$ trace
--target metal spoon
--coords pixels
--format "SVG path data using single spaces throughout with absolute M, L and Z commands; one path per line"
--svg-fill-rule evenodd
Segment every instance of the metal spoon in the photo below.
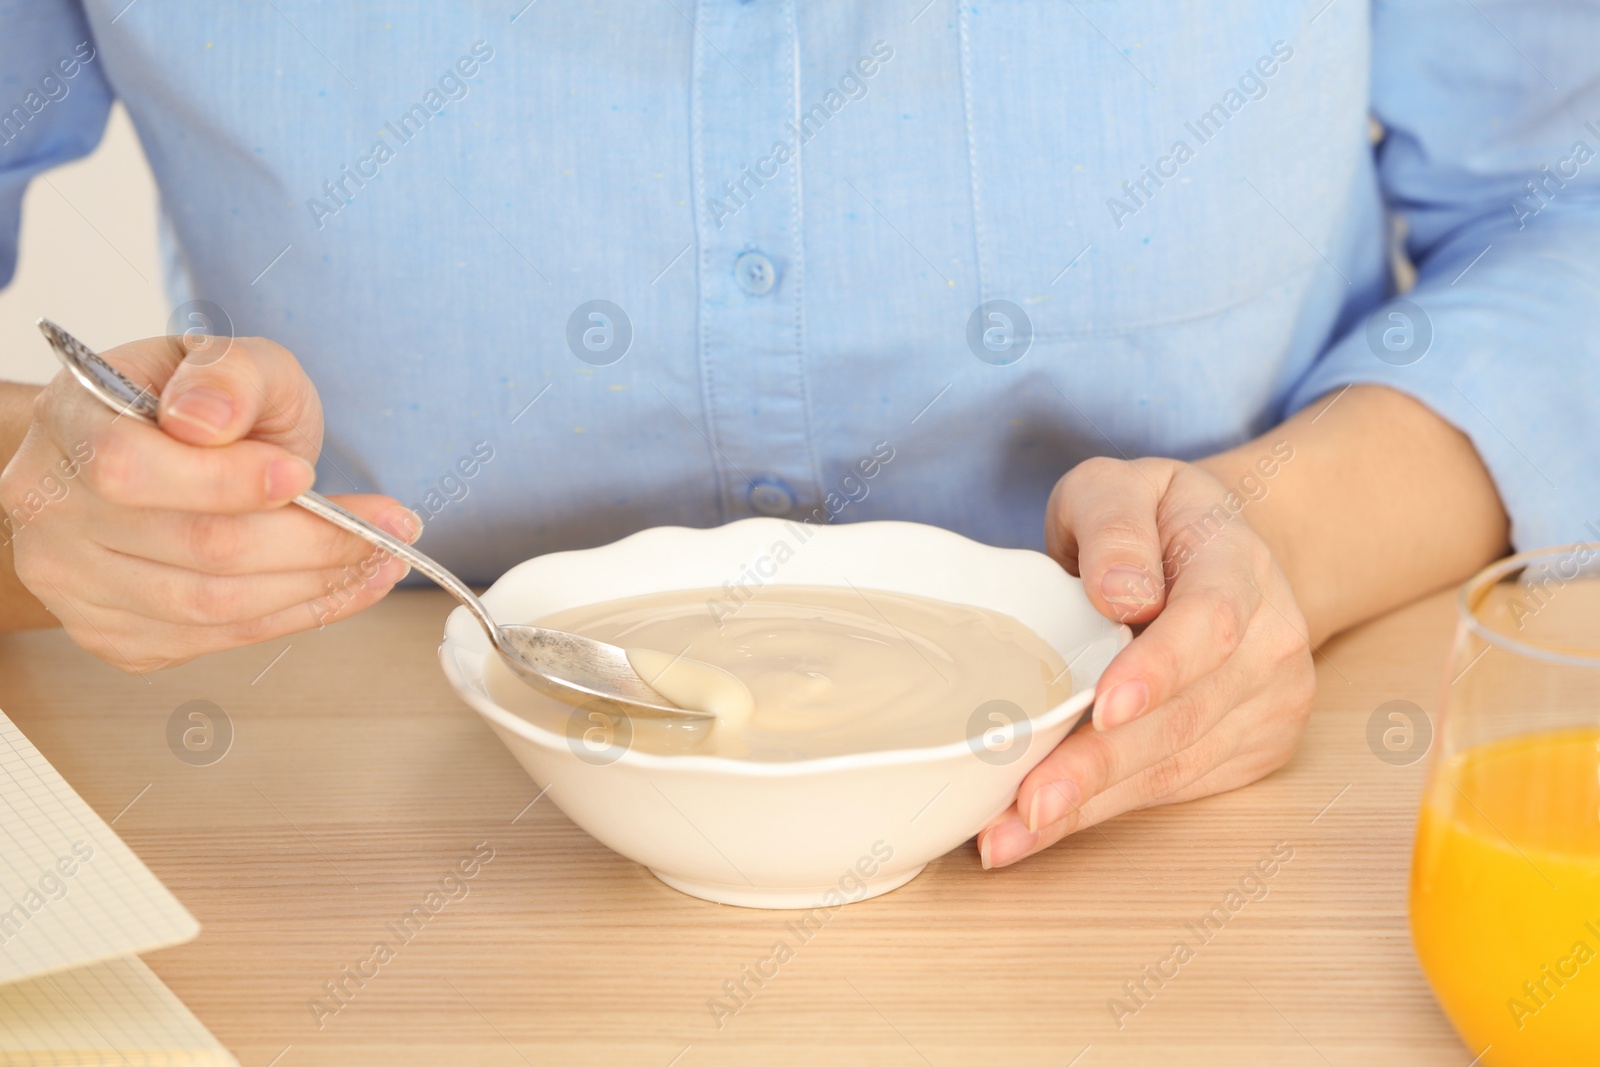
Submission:
M 527 684 L 565 702 L 607 712 L 661 718 L 714 719 L 713 713 L 681 707 L 664 698 L 635 672 L 622 648 L 572 633 L 529 625 L 499 625 L 465 583 L 422 552 L 362 520 L 310 489 L 292 502 L 398 557 L 451 593 L 476 619 L 508 666 Z M 157 425 L 158 397 L 147 387 L 140 387 L 75 338 L 46 319 L 37 323 L 62 363 L 87 390 L 115 411 L 153 426 Z

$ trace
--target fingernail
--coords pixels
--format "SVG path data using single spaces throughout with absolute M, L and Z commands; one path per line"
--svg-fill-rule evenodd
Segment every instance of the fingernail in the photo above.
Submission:
M 1160 598 L 1160 590 L 1149 574 L 1142 569 L 1128 565 L 1118 564 L 1108 569 L 1102 579 L 1101 586 L 1102 594 L 1108 602 L 1123 605 L 1136 605 L 1143 606 L 1157 603 Z
M 1082 793 L 1076 783 L 1069 780 L 1062 780 L 1050 783 L 1036 790 L 1031 801 L 1028 822 L 1029 830 L 1036 833 L 1042 828 L 1060 820 L 1078 809 Z
M 982 868 L 985 870 L 991 869 L 991 863 L 989 839 L 989 835 L 984 835 L 980 841 L 979 849 Z
M 168 416 L 194 425 L 212 433 L 220 433 L 226 429 L 232 418 L 234 411 L 233 399 L 218 389 L 207 386 L 198 385 L 180 391 L 166 403 L 166 412 Z
M 998 825 L 987 834 L 980 848 L 980 855 L 985 870 L 1008 865 L 1022 858 L 1038 846 L 1039 836 L 1030 831 L 1018 820 Z
M 1136 719 L 1145 712 L 1149 697 L 1149 688 L 1143 680 L 1135 679 L 1118 684 L 1097 700 L 1094 712 L 1094 725 L 1101 730 L 1111 729 Z
M 377 524 L 395 537 L 408 543 L 415 542 L 422 529 L 422 522 L 419 516 L 409 508 L 398 506 L 387 510 L 378 520 Z
M 290 500 L 314 484 L 315 472 L 311 464 L 302 458 L 292 457 L 276 460 L 268 466 L 266 478 L 266 495 L 269 502 L 275 503 Z

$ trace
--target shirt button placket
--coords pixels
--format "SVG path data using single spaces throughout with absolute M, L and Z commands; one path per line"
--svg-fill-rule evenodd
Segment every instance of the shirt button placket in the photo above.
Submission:
M 818 495 L 807 403 L 801 305 L 802 279 L 798 143 L 790 128 L 796 100 L 795 27 L 791 0 L 745 3 L 735 0 L 701 0 L 696 15 L 695 93 L 697 228 L 699 239 L 700 355 L 707 414 L 725 515 L 789 515 L 801 500 Z

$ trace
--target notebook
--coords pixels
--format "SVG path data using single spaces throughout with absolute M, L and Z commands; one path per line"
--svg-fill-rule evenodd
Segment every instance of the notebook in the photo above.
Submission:
M 76 793 L 2 712 L 0 712 L 0 1063 L 56 1064 L 133 1063 L 192 1064 L 237 1063 L 136 955 L 189 940 L 200 931 L 197 921 L 98 815 Z

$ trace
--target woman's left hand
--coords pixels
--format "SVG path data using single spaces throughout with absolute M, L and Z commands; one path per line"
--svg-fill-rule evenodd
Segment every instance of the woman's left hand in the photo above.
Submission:
M 1049 846 L 1065 836 L 1129 810 L 1193 799 L 1248 784 L 1281 766 L 1291 757 L 1311 708 L 1315 681 L 1307 628 L 1288 581 L 1267 545 L 1243 519 L 1243 499 L 1197 465 L 1157 458 L 1129 461 L 1095 458 L 1074 467 L 1055 487 L 1046 513 L 1048 552 L 1083 581 L 1086 594 L 1102 614 L 1131 625 L 1148 624 L 1105 670 L 1097 685 L 1092 726 L 1071 734 L 1023 779 L 1014 804 L 977 836 L 984 868 L 1006 866 Z

